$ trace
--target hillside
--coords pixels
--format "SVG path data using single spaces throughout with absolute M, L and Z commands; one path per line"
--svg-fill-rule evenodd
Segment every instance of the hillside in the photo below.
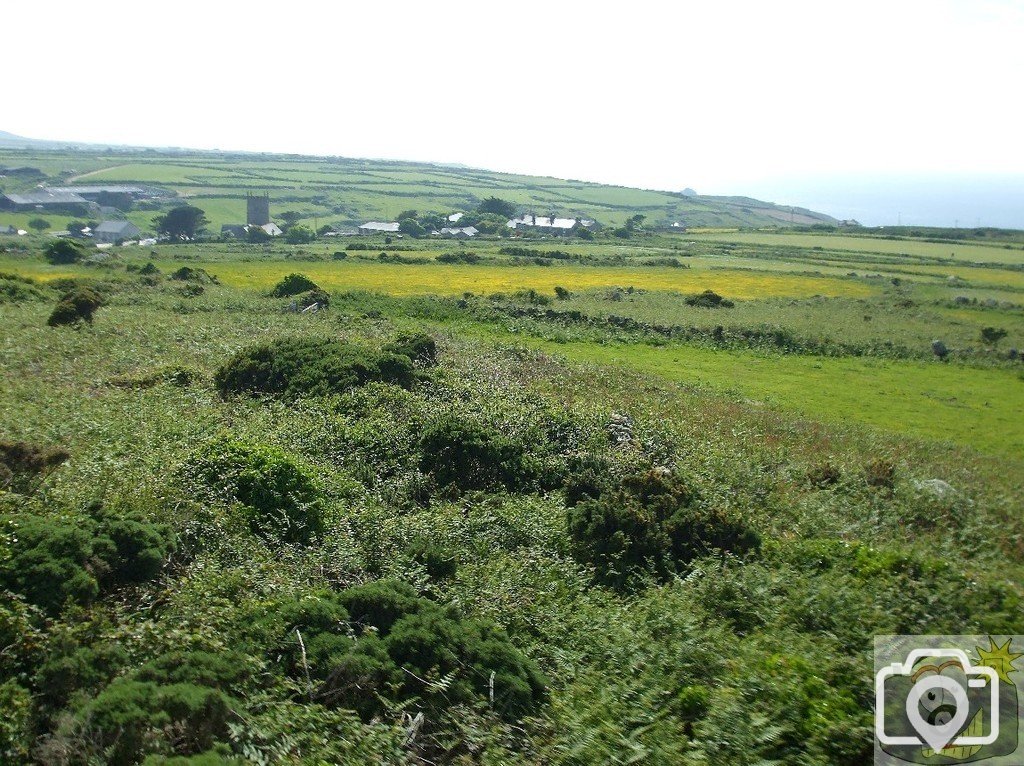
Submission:
M 469 168 L 407 162 L 339 158 L 106 148 L 83 150 L 9 149 L 16 137 L 0 133 L 0 166 L 27 166 L 41 168 L 51 184 L 137 183 L 160 186 L 177 197 L 187 198 L 205 210 L 214 227 L 244 220 L 246 191 L 263 190 L 270 192 L 273 211 L 298 210 L 310 223 L 352 225 L 370 219 L 391 219 L 406 208 L 442 213 L 473 208 L 482 199 L 494 195 L 521 205 L 524 211 L 591 217 L 606 225 L 619 225 L 637 212 L 646 216 L 649 224 L 667 226 L 679 220 L 689 227 L 751 227 L 832 222 L 830 217 L 804 209 L 794 209 L 744 197 L 687 196 L 682 193 L 647 190 L 543 177 L 514 175 Z M 19 191 L 38 182 L 0 177 L 0 190 Z M 140 226 L 148 224 L 152 214 L 135 215 Z

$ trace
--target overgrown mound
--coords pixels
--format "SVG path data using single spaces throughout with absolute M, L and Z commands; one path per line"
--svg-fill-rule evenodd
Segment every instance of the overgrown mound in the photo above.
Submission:
M 293 273 L 286 276 L 274 286 L 270 293 L 271 297 L 289 297 L 308 292 L 312 290 L 320 290 L 319 286 L 303 274 Z
M 40 446 L 23 442 L 0 441 L 0 489 L 8 489 L 23 493 L 29 490 L 70 457 L 69 453 L 61 448 Z
M 645 572 L 664 580 L 698 557 L 719 550 L 742 554 L 760 547 L 760 536 L 741 519 L 726 511 L 704 507 L 692 487 L 680 478 L 658 470 L 626 477 L 618 487 L 610 491 L 593 488 L 599 495 L 583 500 L 569 510 L 568 524 L 575 555 L 582 561 L 593 565 L 599 582 L 618 587 L 626 586 L 638 573 Z
M 347 389 L 373 381 L 387 382 L 410 388 L 416 379 L 413 363 L 409 356 L 386 351 L 379 352 L 360 346 L 326 338 L 286 338 L 250 347 L 239 352 L 215 373 L 215 385 L 223 397 L 235 394 L 263 394 L 291 398 L 302 396 L 320 396 L 343 392 Z
M 399 707 L 408 711 L 423 712 L 430 725 L 445 717 L 447 711 L 459 704 L 486 704 L 505 720 L 514 721 L 535 711 L 544 700 L 546 681 L 537 669 L 511 642 L 506 633 L 491 622 L 464 617 L 416 594 L 410 586 L 395 582 L 376 582 L 317 598 L 288 604 L 267 618 L 278 641 L 273 650 L 296 680 L 304 679 L 307 669 L 314 683 L 313 699 L 326 705 L 354 709 L 365 721 Z
M 92 288 L 75 288 L 62 296 L 48 320 L 49 326 L 56 326 L 72 324 L 82 321 L 91 324 L 93 315 L 97 309 L 104 305 L 104 298 Z
M 12 536 L 7 555 L 0 560 L 0 587 L 22 595 L 29 602 L 52 614 L 57 614 L 67 602 L 88 605 L 101 593 L 125 585 L 147 581 L 156 575 L 174 546 L 170 531 L 165 525 L 154 523 L 130 509 L 116 506 L 109 509 L 96 504 L 83 515 L 39 515 L 23 513 L 13 514 L 3 519 L 4 531 Z
M 425 367 L 435 366 L 437 362 L 437 345 L 433 337 L 425 333 L 400 334 L 395 341 L 385 346 L 385 351 L 392 354 L 407 356 L 418 365 Z
M 709 289 L 698 294 L 687 297 L 685 301 L 687 305 L 706 308 L 732 308 L 736 304 L 713 291 Z
M 239 505 L 251 532 L 270 542 L 308 543 L 323 531 L 322 507 L 316 485 L 309 473 L 283 451 L 270 446 L 247 443 L 222 436 L 212 441 L 187 461 L 182 472 L 186 484 L 201 494 L 207 494 L 210 500 Z

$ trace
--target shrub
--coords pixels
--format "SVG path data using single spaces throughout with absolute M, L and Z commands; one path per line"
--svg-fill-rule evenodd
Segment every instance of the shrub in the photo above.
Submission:
M 568 511 L 568 527 L 575 555 L 582 561 L 594 565 L 598 582 L 619 587 L 629 584 L 636 573 L 643 570 L 663 580 L 697 557 L 718 550 L 742 553 L 758 548 L 760 544 L 759 536 L 740 519 L 720 510 L 704 508 L 698 503 L 695 491 L 679 478 L 657 471 L 626 477 L 619 487 L 596 498 L 584 500 Z
M 291 398 L 303 395 L 319 396 L 337 393 L 375 380 L 410 387 L 416 380 L 412 362 L 408 356 L 375 352 L 360 346 L 324 338 L 295 338 L 278 340 L 244 349 L 219 368 L 215 376 L 216 387 L 224 398 L 232 394 L 265 394 Z
M 269 541 L 281 541 L 291 543 L 307 543 L 322 532 L 322 510 L 314 480 L 279 448 L 250 444 L 223 437 L 213 441 L 191 458 L 183 468 L 183 476 L 190 483 L 207 489 L 214 499 L 241 504 L 244 516 L 252 532 Z
M 270 294 L 273 297 L 288 297 L 301 294 L 313 290 L 320 290 L 319 286 L 307 277 L 301 274 L 293 273 L 288 275 L 275 285 Z
M 895 483 L 895 465 L 891 460 L 884 458 L 880 458 L 870 461 L 864 468 L 864 474 L 866 483 L 871 487 L 888 490 L 893 490 Z
M 709 289 L 701 293 L 687 297 L 685 301 L 687 305 L 708 308 L 729 308 L 734 307 L 734 303 L 724 298 L 715 292 Z
M 78 288 L 67 293 L 61 298 L 48 320 L 49 326 L 56 326 L 76 323 L 81 320 L 91 324 L 94 312 L 105 303 L 103 299 L 95 290 L 87 288 Z
M 377 582 L 348 589 L 318 602 L 303 602 L 301 618 L 306 629 L 302 633 L 311 675 L 320 683 L 313 698 L 325 704 L 355 709 L 365 721 L 382 714 L 398 703 L 415 711 L 424 711 L 429 725 L 435 725 L 453 705 L 489 700 L 493 688 L 494 711 L 507 720 L 515 720 L 536 710 L 544 698 L 546 681 L 533 664 L 514 647 L 506 634 L 490 622 L 466 618 L 416 594 L 408 585 L 392 582 Z M 343 612 L 349 615 L 348 622 L 356 631 L 355 641 L 343 634 L 336 620 Z M 293 651 L 287 659 L 292 674 L 306 671 L 294 662 L 297 640 L 292 640 Z M 294 607 L 283 610 L 285 621 L 291 624 L 297 616 Z M 327 619 L 310 619 L 310 615 L 324 615 Z
M 554 289 L 556 296 L 557 300 L 568 300 L 571 296 L 570 291 L 564 287 L 556 286 Z
M 69 459 L 70 453 L 58 447 L 44 447 L 23 442 L 0 441 L 0 489 L 9 489 L 24 493 L 32 487 L 48 474 Z
M 208 273 L 205 269 L 188 267 L 186 266 L 178 269 L 169 276 L 172 280 L 217 284 L 219 283 L 217 277 Z
M 433 337 L 425 333 L 401 334 L 395 341 L 385 346 L 385 351 L 391 354 L 406 356 L 421 366 L 431 367 L 436 365 L 437 349 L 436 342 Z
M 985 326 L 981 329 L 980 336 L 983 343 L 990 346 L 996 346 L 1002 339 L 1006 337 L 1008 333 L 1006 329 Z
M 809 468 L 806 473 L 806 481 L 813 487 L 821 489 L 837 484 L 841 479 L 842 475 L 840 469 L 832 463 L 828 461 L 821 461 Z
M 406 553 L 411 559 L 424 568 L 429 577 L 436 581 L 451 579 L 456 574 L 458 567 L 456 559 L 452 552 L 441 545 L 424 538 L 419 538 L 410 543 L 406 548 Z
M 44 251 L 44 257 L 50 264 L 57 265 L 63 265 L 75 263 L 81 260 L 85 257 L 85 250 L 79 243 L 66 239 L 57 239 L 47 245 Z
M 420 469 L 432 475 L 441 486 L 455 486 L 462 490 L 487 490 L 501 487 L 512 489 L 527 486 L 534 477 L 529 465 L 524 444 L 508 437 L 500 432 L 481 423 L 454 415 L 447 415 L 426 426 L 420 440 L 421 459 Z
M 87 753 L 91 750 L 97 755 L 103 754 L 109 763 L 137 763 L 157 742 L 171 748 L 177 755 L 194 755 L 210 749 L 219 740 L 227 737 L 227 723 L 231 716 L 232 700 L 219 689 L 180 683 L 166 685 L 123 678 L 116 680 L 83 706 L 73 719 Z
M 483 259 L 474 252 L 446 252 L 435 257 L 436 262 L 448 264 L 474 264 L 478 263 Z
M 325 309 L 329 307 L 330 303 L 330 294 L 320 289 L 313 289 L 299 296 L 298 301 L 298 305 L 300 309 L 305 309 L 315 304 L 321 309 Z
M 8 519 L 7 523 L 15 537 L 8 559 L 0 564 L 0 586 L 21 594 L 30 602 L 55 615 L 68 602 L 88 605 L 103 591 L 124 585 L 143 582 L 155 576 L 174 547 L 172 534 L 165 525 L 152 523 L 130 509 L 120 506 L 109 508 L 98 505 L 90 509 L 90 514 L 75 518 L 19 514 Z

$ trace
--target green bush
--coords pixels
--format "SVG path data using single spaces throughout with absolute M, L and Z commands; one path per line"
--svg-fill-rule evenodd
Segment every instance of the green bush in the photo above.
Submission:
M 663 580 L 697 557 L 718 550 L 741 553 L 759 548 L 760 537 L 740 519 L 723 511 L 702 507 L 694 490 L 678 477 L 657 471 L 644 474 L 629 476 L 614 490 L 602 493 L 596 498 L 583 500 L 568 511 L 568 527 L 575 555 L 582 561 L 593 565 L 599 582 L 617 587 L 627 586 L 639 572 L 646 572 Z
M 528 487 L 537 476 L 523 443 L 477 421 L 449 413 L 429 424 L 422 433 L 419 444 L 421 452 L 420 469 L 432 475 L 440 486 L 455 486 L 462 490 L 486 490 L 500 488 L 514 489 Z
M 273 297 L 290 297 L 313 290 L 320 290 L 319 286 L 303 274 L 293 273 L 286 276 L 274 286 L 270 294 Z
M 329 293 L 320 289 L 314 289 L 302 294 L 298 298 L 298 305 L 300 309 L 304 309 L 316 303 L 320 309 L 325 309 L 329 307 L 331 297 Z
M 320 534 L 323 526 L 322 507 L 315 483 L 305 470 L 279 449 L 265 445 L 251 444 L 224 437 L 212 441 L 188 460 L 183 470 L 183 477 L 188 486 L 205 488 L 213 498 L 224 502 L 240 504 L 251 531 L 266 540 L 293 543 L 308 543 Z
M 425 333 L 402 334 L 393 342 L 385 346 L 385 351 L 392 354 L 407 356 L 414 362 L 425 367 L 435 366 L 437 362 L 437 345 L 433 337 Z
M 219 282 L 216 276 L 210 274 L 204 269 L 184 266 L 173 272 L 170 276 L 172 280 L 202 283 L 218 284 Z
M 119 507 L 107 508 L 98 505 L 90 510 L 91 515 L 46 517 L 29 514 L 18 514 L 6 519 L 6 525 L 15 534 L 9 557 L 0 563 L 0 586 L 22 595 L 30 602 L 55 615 L 68 602 L 86 605 L 92 602 L 101 591 L 148 580 L 156 575 L 174 546 L 170 532 L 166 526 L 149 522 L 129 509 Z
M 490 622 L 465 618 L 417 594 L 409 585 L 391 582 L 377 582 L 352 588 L 316 601 L 301 602 L 301 608 L 284 607 L 281 636 L 289 637 L 297 626 L 304 640 L 309 672 L 319 685 L 313 698 L 324 704 L 354 709 L 365 721 L 387 712 L 394 702 L 411 711 L 423 711 L 432 726 L 454 705 L 490 701 L 493 674 L 493 711 L 507 720 L 516 720 L 535 711 L 544 699 L 547 683 L 536 667 L 513 646 L 506 634 Z M 301 679 L 307 669 L 297 662 L 298 640 L 291 637 L 291 650 L 283 655 L 289 671 Z M 342 615 L 348 613 L 347 624 L 355 631 L 355 641 L 341 631 Z
M 104 304 L 104 300 L 100 294 L 90 288 L 78 288 L 62 296 L 48 320 L 49 326 L 55 326 L 78 323 L 80 320 L 92 324 L 93 313 Z
M 685 301 L 687 305 L 707 308 L 729 308 L 734 307 L 734 303 L 724 298 L 710 289 L 700 293 L 686 298 Z
M 244 349 L 219 368 L 215 376 L 216 387 L 224 398 L 232 394 L 266 394 L 292 398 L 302 395 L 319 396 L 337 393 L 375 380 L 410 387 L 416 380 L 412 362 L 408 356 L 376 352 L 360 346 L 324 338 L 295 338 L 278 340 Z
M 75 263 L 81 260 L 85 257 L 85 250 L 83 246 L 78 243 L 68 239 L 58 239 L 49 243 L 44 250 L 44 257 L 50 264 L 57 265 L 65 265 Z
M 91 744 L 97 755 L 102 753 L 110 763 L 136 763 L 158 743 L 180 755 L 193 755 L 209 750 L 217 741 L 227 737 L 227 724 L 232 716 L 232 700 L 218 689 L 181 683 L 165 685 L 128 679 L 117 679 L 81 708 L 74 720 L 83 732 L 82 738 Z

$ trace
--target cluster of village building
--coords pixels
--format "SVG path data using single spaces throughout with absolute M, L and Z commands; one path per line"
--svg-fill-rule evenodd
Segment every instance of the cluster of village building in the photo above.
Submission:
M 15 212 L 34 212 L 93 217 L 97 214 L 107 217 L 93 228 L 50 232 L 57 236 L 88 237 L 99 244 L 110 244 L 141 239 L 143 233 L 134 223 L 123 219 L 123 208 L 144 200 L 158 200 L 167 193 L 151 187 L 131 185 L 41 187 L 29 192 L 0 194 L 0 209 Z M 221 236 L 247 239 L 253 227 L 259 227 L 269 238 L 283 234 L 282 229 L 271 220 L 269 195 L 248 193 L 246 199 L 246 223 L 226 224 L 221 227 Z M 580 227 L 590 229 L 597 225 L 592 219 L 530 215 L 508 219 L 507 226 L 510 231 L 540 231 L 551 234 L 568 234 Z M 400 236 L 401 223 L 396 221 L 368 221 L 353 229 L 327 231 L 326 236 L 385 235 Z M 474 238 L 480 232 L 473 226 L 458 226 L 465 213 L 455 212 L 447 217 L 448 226 L 429 231 L 430 236 L 460 239 Z M 27 233 L 11 226 L 0 226 L 0 234 L 14 235 Z

